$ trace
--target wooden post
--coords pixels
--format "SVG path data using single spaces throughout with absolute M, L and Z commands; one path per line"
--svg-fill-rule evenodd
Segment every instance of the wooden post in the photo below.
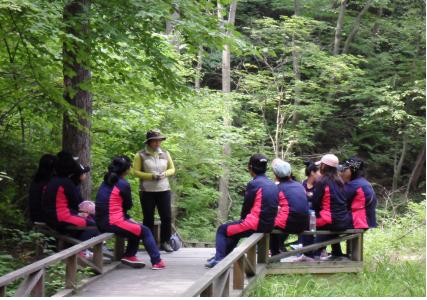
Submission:
M 0 289 L 0 297 L 5 297 L 6 291 L 6 286 L 1 286 Z
M 66 259 L 66 265 L 65 284 L 65 288 L 72 289 L 74 289 L 76 284 L 77 274 L 77 254 L 71 256 Z
M 244 270 L 245 270 L 244 258 L 245 260 L 244 256 L 242 256 L 234 263 L 233 268 L 233 288 L 236 289 L 243 289 L 244 287 L 244 283 L 245 274 Z
M 270 235 L 266 233 L 265 232 L 263 238 L 259 241 L 257 245 L 258 251 L 258 257 L 257 262 L 260 263 L 267 263 L 269 255 L 269 243 Z
M 93 250 L 93 262 L 95 265 L 95 266 L 99 268 L 99 272 L 100 270 L 102 274 L 103 272 L 103 259 L 102 246 L 102 242 L 94 246 Z
M 117 235 L 115 237 L 114 254 L 114 260 L 119 261 L 123 257 L 124 253 L 124 238 Z
M 160 232 L 161 222 L 159 221 L 155 221 L 154 224 L 154 230 L 153 234 L 156 242 L 158 246 L 159 244 L 160 246 L 160 239 L 161 241 Z
M 352 242 L 352 240 L 347 240 L 346 243 L 346 253 L 349 258 L 351 258 Z
M 211 284 L 199 295 L 202 297 L 212 297 L 213 295 L 213 284 Z
M 247 264 L 245 264 L 246 270 L 246 272 L 245 270 L 247 276 L 252 276 L 256 275 L 256 263 L 257 265 L 256 256 L 256 246 L 254 245 L 248 250 L 247 255 Z
M 41 275 L 39 279 L 38 279 L 31 292 L 31 296 L 34 297 L 44 297 L 44 275 L 45 271 L 43 268 L 41 271 L 40 269 Z
M 214 295 L 212 296 L 219 297 L 227 297 L 229 296 L 230 288 L 230 278 L 231 268 L 230 268 L 226 271 L 217 279 L 214 291 Z
M 357 237 L 354 238 L 351 243 L 351 259 L 355 261 L 362 261 L 362 235 L 364 234 L 358 234 Z

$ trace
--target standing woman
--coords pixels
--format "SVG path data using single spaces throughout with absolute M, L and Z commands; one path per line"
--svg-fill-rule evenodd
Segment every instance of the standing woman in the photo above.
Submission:
M 121 258 L 121 262 L 137 269 L 146 265 L 136 256 L 138 249 L 140 240 L 142 240 L 144 246 L 150 257 L 153 270 L 158 270 L 166 268 L 164 262 L 162 261 L 153 236 L 149 228 L 132 220 L 128 214 L 133 205 L 130 184 L 126 181 L 125 177 L 129 172 L 131 168 L 131 160 L 126 156 L 120 156 L 114 158 L 108 168 L 108 172 L 104 175 L 104 180 L 99 189 L 96 198 L 96 222 L 99 229 L 103 232 L 112 232 L 124 237 L 128 238 L 127 248 L 123 258 Z
M 171 195 L 168 177 L 175 175 L 175 168 L 170 154 L 166 151 L 160 148 L 161 144 L 166 138 L 159 131 L 153 130 L 149 130 L 146 135 L 145 147 L 135 155 L 133 163 L 133 172 L 140 180 L 140 195 L 141 207 L 143 211 L 143 224 L 154 231 L 154 218 L 155 208 L 157 207 L 161 222 L 160 235 L 160 249 L 169 252 L 173 252 L 170 242 L 171 232 Z
M 34 176 L 30 186 L 29 193 L 29 198 L 28 202 L 30 218 L 32 222 L 44 222 L 42 207 L 42 199 L 43 195 L 46 190 L 47 185 L 54 173 L 54 168 L 56 160 L 56 156 L 51 154 L 46 154 L 41 157 L 39 163 L 38 168 Z

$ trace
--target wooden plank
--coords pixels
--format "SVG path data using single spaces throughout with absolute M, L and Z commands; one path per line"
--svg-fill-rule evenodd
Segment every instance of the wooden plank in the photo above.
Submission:
M 33 290 L 39 282 L 41 280 L 43 281 L 44 272 L 44 268 L 40 270 L 27 276 L 24 280 L 19 286 L 16 292 L 15 293 L 15 297 L 25 297 L 29 295 Z M 43 292 L 39 290 L 35 292 L 43 294 Z
M 269 263 L 276 262 L 283 258 L 284 258 L 296 255 L 294 254 L 305 253 L 311 251 L 316 250 L 325 246 L 352 239 L 358 236 L 360 234 L 351 234 L 326 241 L 319 243 L 318 243 L 303 247 L 299 249 L 293 250 L 275 255 L 275 256 L 270 257 L 269 262 Z
M 76 285 L 77 277 L 77 254 L 74 255 L 69 257 L 68 257 L 66 261 L 66 265 L 65 284 L 65 288 L 72 289 L 74 289 Z
M 258 251 L 257 258 L 257 262 L 260 263 L 267 263 L 269 255 L 269 245 L 270 235 L 268 234 L 264 234 L 264 235 L 257 245 L 257 253 Z
M 345 234 L 362 233 L 366 230 L 362 229 L 346 229 L 348 230 L 340 231 L 330 231 L 326 230 L 310 231 L 304 231 L 301 233 L 299 234 L 306 235 L 326 235 L 341 234 Z M 283 231 L 276 229 L 275 229 L 270 233 L 275 234 L 283 234 Z
M 233 267 L 233 289 L 242 289 L 244 288 L 245 270 L 245 257 L 241 256 L 238 260 L 234 262 Z
M 244 262 L 245 272 L 246 276 L 251 277 L 255 275 L 256 273 L 256 264 L 253 264 L 249 259 L 247 256 L 243 256 L 244 260 Z
M 359 234 L 356 238 L 352 239 L 351 248 L 351 259 L 355 261 L 361 261 L 362 259 L 362 234 Z
M 286 263 L 275 263 L 267 265 L 267 274 L 306 274 L 310 273 L 315 274 L 325 274 L 329 273 L 350 272 L 361 272 L 363 269 L 363 263 L 361 262 L 350 261 L 346 262 L 328 262 L 308 262 Z
M 80 256 L 77 256 L 77 261 L 78 265 L 82 266 L 83 267 L 90 267 L 96 274 L 100 274 L 102 273 L 102 269 L 98 268 L 93 262 L 87 259 Z
M 242 256 L 244 252 L 257 243 L 264 237 L 264 233 L 254 233 L 249 237 L 245 240 L 220 262 L 213 268 L 209 270 L 196 281 L 194 282 L 192 286 L 185 291 L 181 296 L 191 297 L 200 295 L 201 291 L 205 289 L 217 278 L 237 260 Z
M 0 279 L 0 286 L 6 285 L 11 282 L 19 278 L 24 277 L 41 269 L 44 269 L 53 264 L 59 261 L 64 260 L 79 253 L 81 251 L 89 248 L 105 240 L 111 239 L 114 235 L 113 233 L 105 233 L 98 236 L 92 238 L 88 240 L 57 253 L 19 269 L 4 275 Z
M 44 297 L 45 293 L 45 289 L 44 291 L 45 286 L 44 282 L 45 276 L 45 272 L 43 268 L 42 270 L 38 271 L 42 273 L 40 277 L 37 281 L 35 285 L 30 294 L 33 297 Z

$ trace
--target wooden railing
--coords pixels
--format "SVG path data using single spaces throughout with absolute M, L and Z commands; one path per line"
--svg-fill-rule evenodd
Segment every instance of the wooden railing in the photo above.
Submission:
M 78 263 L 81 258 L 78 253 L 91 247 L 93 251 L 93 259 L 91 262 L 85 261 L 85 265 L 91 267 L 97 274 L 101 274 L 105 272 L 103 261 L 103 257 L 102 246 L 103 242 L 115 237 L 113 233 L 103 233 L 103 234 L 82 242 L 31 264 L 0 277 L 0 297 L 5 296 L 6 292 L 6 286 L 14 281 L 22 278 L 24 279 L 15 292 L 15 296 L 44 296 L 44 283 L 46 268 L 58 262 L 65 262 L 66 267 L 65 276 L 65 291 L 62 295 L 70 294 L 77 286 L 77 277 Z M 124 240 L 117 237 L 115 245 L 114 259 L 118 260 L 123 256 Z
M 241 295 L 244 289 L 255 279 L 257 275 L 261 275 L 265 270 L 265 265 L 268 259 L 269 243 L 269 234 L 255 233 L 245 240 L 220 262 L 214 267 L 208 271 L 187 290 L 182 296 L 192 297 L 195 296 L 215 296 L 219 297 L 226 296 L 230 296 L 230 290 L 233 294 Z M 246 286 L 244 280 L 247 279 Z M 229 287 L 232 282 L 232 288 Z

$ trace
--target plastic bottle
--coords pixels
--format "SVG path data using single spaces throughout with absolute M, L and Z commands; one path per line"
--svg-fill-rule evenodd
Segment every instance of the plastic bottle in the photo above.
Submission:
M 315 213 L 312 209 L 310 212 L 309 229 L 309 230 L 313 232 L 316 231 L 316 218 Z

